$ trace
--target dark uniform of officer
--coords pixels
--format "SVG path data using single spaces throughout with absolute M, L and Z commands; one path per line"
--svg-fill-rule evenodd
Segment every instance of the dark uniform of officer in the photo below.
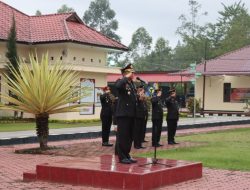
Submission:
M 146 134 L 146 130 L 148 118 L 148 107 L 146 99 L 143 101 L 143 102 L 145 110 L 144 109 L 145 113 L 144 112 L 145 116 L 145 119 L 143 125 L 143 129 L 142 140 L 140 141 L 145 142 L 149 142 L 145 140 L 147 139 L 145 139 Z
M 101 103 L 102 107 L 100 116 L 102 123 L 102 146 L 113 146 L 109 142 L 110 129 L 112 124 L 112 103 L 110 89 L 109 87 L 104 87 L 103 90 L 104 90 L 104 94 L 101 95 L 100 98 Z
M 137 100 L 136 115 L 136 121 L 134 129 L 134 148 L 139 149 L 144 148 L 146 148 L 142 146 L 142 141 L 144 138 L 143 133 L 144 135 L 144 128 L 146 116 L 147 108 L 145 102 L 145 96 L 144 87 L 143 85 L 139 85 L 137 89 L 137 96 L 138 102 Z
M 161 89 L 157 89 L 159 90 L 156 90 L 157 95 L 151 98 L 152 106 L 152 124 L 153 122 L 152 131 L 152 146 L 158 147 L 163 145 L 159 144 L 161 135 L 163 120 L 163 103 L 161 97 L 161 93 L 162 95 Z
M 113 120 L 114 129 L 116 137 L 115 148 L 115 155 L 118 155 L 118 141 L 117 126 L 116 111 L 117 104 L 118 100 L 118 97 L 115 97 L 112 108 L 113 108 L 113 116 L 112 120 Z
M 131 64 L 128 65 L 121 69 L 122 75 L 123 73 L 123 78 L 118 80 L 115 85 L 116 88 L 118 93 L 118 98 L 116 110 L 117 129 L 118 141 L 118 154 L 119 160 L 121 163 L 128 164 L 137 162 L 137 161 L 131 158 L 130 154 L 129 154 L 131 149 L 133 138 L 133 130 L 135 123 L 135 119 L 137 99 L 136 89 L 132 79 L 133 79 L 134 75 L 134 71 Z
M 177 127 L 177 123 L 179 119 L 179 109 L 178 102 L 176 100 L 176 93 L 175 89 L 172 89 L 169 91 L 170 95 L 166 100 L 166 106 L 168 111 L 167 116 L 167 120 L 168 138 L 168 144 L 172 145 L 175 144 L 179 144 L 175 142 L 175 136 Z

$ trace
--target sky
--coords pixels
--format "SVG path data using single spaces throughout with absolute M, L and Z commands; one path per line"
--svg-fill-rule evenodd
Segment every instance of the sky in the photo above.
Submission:
M 116 33 L 122 38 L 121 40 L 123 44 L 128 46 L 131 41 L 133 33 L 140 27 L 145 27 L 146 29 L 152 37 L 154 42 L 160 37 L 162 37 L 169 41 L 170 46 L 175 47 L 180 37 L 176 34 L 176 30 L 181 24 L 180 20 L 178 19 L 181 14 L 189 15 L 189 11 L 188 0 L 109 0 L 111 7 L 116 13 L 116 18 L 119 23 L 119 28 Z M 64 4 L 68 5 L 70 7 L 74 8 L 80 18 L 82 18 L 85 12 L 89 7 L 91 0 L 0 0 L 19 10 L 29 15 L 34 15 L 38 9 L 44 14 L 56 13 L 59 8 Z M 240 0 L 195 0 L 201 4 L 201 12 L 208 12 L 208 16 L 201 16 L 198 21 L 201 25 L 207 22 L 215 23 L 219 16 L 218 11 L 224 10 L 223 9 L 222 3 L 226 5 L 231 5 Z M 245 3 L 245 7 L 250 11 L 250 0 L 241 0 L 242 3 Z

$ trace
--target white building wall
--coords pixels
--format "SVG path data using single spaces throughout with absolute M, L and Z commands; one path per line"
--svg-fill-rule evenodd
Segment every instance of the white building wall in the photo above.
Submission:
M 231 88 L 250 88 L 250 76 L 228 76 L 221 75 L 219 76 L 207 76 L 206 78 L 205 93 L 205 110 L 212 110 L 233 111 L 244 111 L 243 108 L 245 105 L 245 103 L 223 102 L 223 93 L 224 83 L 231 83 Z M 202 103 L 203 89 L 203 77 L 199 77 L 196 82 L 196 98 L 201 100 Z

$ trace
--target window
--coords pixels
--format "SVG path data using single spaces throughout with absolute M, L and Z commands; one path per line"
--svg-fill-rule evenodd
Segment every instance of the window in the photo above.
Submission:
M 54 60 L 54 57 L 51 57 L 51 60 Z
M 91 62 L 93 62 L 93 59 L 91 59 Z
M 61 60 L 64 58 L 61 56 L 60 59 Z
M 76 57 L 73 57 L 74 62 L 76 59 Z
M 82 58 L 83 63 L 85 60 L 85 58 Z
M 99 59 L 99 63 L 101 63 L 101 59 Z
M 230 102 L 231 88 L 231 83 L 224 83 L 224 87 L 223 98 L 223 102 Z

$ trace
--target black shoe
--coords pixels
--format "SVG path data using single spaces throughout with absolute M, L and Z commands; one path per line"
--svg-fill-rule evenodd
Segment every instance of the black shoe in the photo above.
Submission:
M 180 144 L 177 142 L 173 141 L 174 144 Z
M 129 161 L 132 163 L 137 163 L 137 160 L 133 159 L 134 158 L 129 158 Z
M 140 149 L 145 149 L 146 147 L 141 146 Z
M 168 142 L 168 145 L 174 145 L 176 143 L 172 142 Z
M 109 146 L 109 147 L 114 145 L 107 142 L 104 143 L 102 143 L 102 146 Z
M 133 148 L 137 149 L 141 149 L 141 147 L 140 146 L 136 146 Z
M 146 140 L 144 140 L 141 142 L 145 143 L 146 142 L 150 142 Z
M 132 163 L 130 159 L 125 158 L 121 160 L 120 159 L 120 163 L 125 164 L 131 164 Z

